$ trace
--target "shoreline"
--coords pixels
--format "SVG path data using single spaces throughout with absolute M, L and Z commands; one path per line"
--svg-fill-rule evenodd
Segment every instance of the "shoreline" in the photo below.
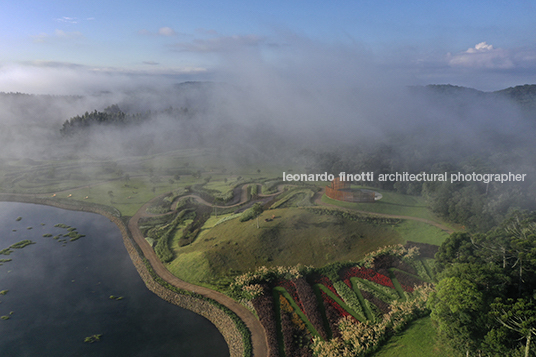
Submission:
M 192 291 L 182 289 L 174 285 L 157 274 L 140 247 L 136 243 L 128 226 L 121 218 L 120 212 L 111 207 L 77 201 L 68 202 L 64 200 L 45 198 L 24 194 L 8 194 L 0 193 L 0 201 L 39 204 L 64 209 L 99 214 L 111 220 L 120 230 L 124 245 L 137 271 L 147 288 L 165 301 L 191 311 L 206 318 L 217 328 L 224 338 L 228 346 L 231 357 L 259 356 L 266 355 L 261 353 L 257 354 L 260 350 L 251 351 L 251 333 L 248 328 L 249 336 L 245 336 L 237 325 L 239 320 L 246 327 L 244 321 L 231 309 L 215 300 Z M 162 285 L 162 283 L 170 285 L 169 288 Z M 249 340 L 249 349 L 247 343 L 245 339 Z M 235 316 L 234 320 L 231 315 Z

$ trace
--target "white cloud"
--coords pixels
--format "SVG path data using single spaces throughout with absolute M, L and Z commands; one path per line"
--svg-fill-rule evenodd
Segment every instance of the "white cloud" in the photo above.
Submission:
M 479 68 L 484 69 L 511 69 L 515 67 L 511 52 L 500 48 L 495 48 L 485 42 L 480 42 L 474 47 L 462 52 L 453 55 L 449 53 L 447 57 L 449 65 L 453 67 Z
M 168 27 L 163 27 L 158 30 L 158 34 L 162 36 L 172 36 L 176 35 L 176 33 L 172 28 Z
M 78 19 L 74 17 L 65 17 L 65 16 L 60 18 L 54 19 L 58 22 L 61 22 L 74 24 L 78 23 Z
M 474 48 L 470 48 L 465 52 L 470 53 L 482 52 L 491 51 L 494 49 L 492 45 L 489 45 L 485 42 L 481 42 L 481 43 L 476 44 Z

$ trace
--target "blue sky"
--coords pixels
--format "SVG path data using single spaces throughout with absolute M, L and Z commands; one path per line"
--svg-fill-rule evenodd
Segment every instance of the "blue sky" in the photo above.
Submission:
M 346 56 L 345 64 L 351 63 L 353 59 L 387 78 L 408 84 L 448 83 L 473 87 L 484 90 L 493 90 L 536 81 L 536 1 L 362 1 L 358 0 L 306 1 L 297 0 L 277 1 L 103 1 L 99 0 L 62 1 L 19 0 L 0 4 L 0 91 L 36 90 L 35 82 L 38 78 L 44 85 L 38 91 L 45 91 L 50 82 L 49 76 L 72 77 L 81 72 L 82 78 L 98 81 L 97 73 L 116 76 L 173 77 L 175 81 L 218 78 L 219 73 L 240 73 L 238 62 L 244 62 L 248 68 L 284 68 L 288 71 L 302 63 L 321 71 L 323 66 L 336 67 L 342 72 L 355 73 L 355 68 L 341 66 L 340 56 Z M 252 57 L 258 63 L 250 67 Z M 334 61 L 330 65 L 330 53 Z

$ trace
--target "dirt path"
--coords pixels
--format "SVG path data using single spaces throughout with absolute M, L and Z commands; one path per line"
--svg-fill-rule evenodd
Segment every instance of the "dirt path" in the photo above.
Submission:
M 128 226 L 133 238 L 141 249 L 144 255 L 149 261 L 156 273 L 163 279 L 176 287 L 197 293 L 214 300 L 227 307 L 237 314 L 250 330 L 251 334 L 253 349 L 253 355 L 256 357 L 268 357 L 268 346 L 264 329 L 260 322 L 251 312 L 231 298 L 214 290 L 188 283 L 176 277 L 164 266 L 148 243 L 144 238 L 139 228 L 139 220 L 146 216 L 145 211 L 158 197 L 141 207 L 129 221 Z
M 442 224 L 427 219 L 416 217 L 409 216 L 397 215 L 378 213 L 367 211 L 352 209 L 347 209 L 347 210 L 372 216 L 378 217 L 409 220 L 412 220 L 429 224 L 434 226 L 450 234 L 455 233 L 452 229 Z M 321 189 L 323 190 L 318 193 L 314 195 L 314 201 L 317 205 L 329 207 L 339 209 L 345 209 L 345 208 L 321 201 L 324 194 L 325 189 Z
M 251 184 L 244 184 L 242 187 L 240 201 L 232 205 L 215 205 L 208 202 L 196 194 L 192 194 L 181 196 L 174 201 L 170 210 L 174 211 L 179 201 L 183 198 L 193 198 L 200 203 L 207 206 L 215 208 L 228 208 L 237 207 L 247 202 L 248 202 L 247 197 L 247 187 Z M 258 197 L 261 198 L 273 197 L 283 192 L 283 187 L 289 185 L 279 185 L 276 193 L 265 195 L 259 194 Z

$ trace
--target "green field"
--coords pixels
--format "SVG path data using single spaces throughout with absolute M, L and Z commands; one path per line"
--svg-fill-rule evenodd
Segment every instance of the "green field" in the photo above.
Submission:
M 400 334 L 394 336 L 376 353 L 372 355 L 375 357 L 448 357 L 452 356 L 436 341 L 437 335 L 436 330 L 433 326 L 430 316 L 413 321 L 406 330 Z
M 173 248 L 177 258 L 167 268 L 180 278 L 192 282 L 209 282 L 215 277 L 222 277 L 232 272 L 246 272 L 261 266 L 269 266 L 305 264 L 320 267 L 338 261 L 357 261 L 363 258 L 365 254 L 382 246 L 403 243 L 399 234 L 389 226 L 343 220 L 334 216 L 314 214 L 298 208 L 267 210 L 259 218 L 259 229 L 256 220 L 241 222 L 237 219 L 230 220 L 211 228 L 219 219 L 211 218 L 205 225 L 205 229 L 191 245 L 179 248 L 176 244 Z M 273 222 L 265 222 L 265 218 L 270 218 L 275 215 Z

